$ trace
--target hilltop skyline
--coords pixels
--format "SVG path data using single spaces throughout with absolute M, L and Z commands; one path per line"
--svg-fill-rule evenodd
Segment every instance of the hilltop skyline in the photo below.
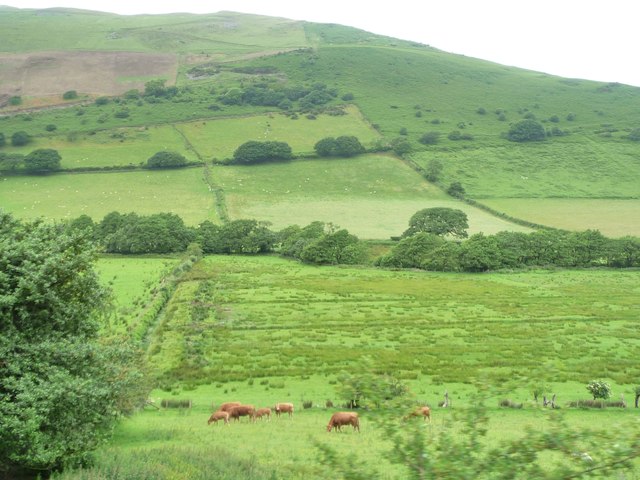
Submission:
M 280 0 L 266 2 L 258 0 L 215 0 L 206 2 L 187 0 L 177 3 L 164 0 L 132 2 L 101 0 L 0 0 L 0 4 L 23 8 L 67 7 L 108 12 L 124 15 L 186 12 L 199 14 L 232 11 L 324 23 L 334 23 L 358 28 L 374 33 L 425 44 L 449 52 L 564 77 L 623 83 L 640 87 L 640 71 L 635 66 L 633 51 L 636 40 L 634 21 L 640 7 L 627 0 L 611 0 L 606 6 L 571 0 L 541 0 L 524 6 L 505 0 L 461 0 L 457 2 L 418 2 L 399 0 L 390 4 L 359 4 L 329 0 L 313 4 Z

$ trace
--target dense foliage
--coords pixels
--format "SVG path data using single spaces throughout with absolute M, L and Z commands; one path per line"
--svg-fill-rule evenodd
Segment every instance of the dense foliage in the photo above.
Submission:
M 512 125 L 507 134 L 507 138 L 512 141 L 517 142 L 539 141 L 546 139 L 546 133 L 544 127 L 540 123 L 533 119 L 524 119 Z
M 290 160 L 293 157 L 291 148 L 286 142 L 272 141 L 248 141 L 237 148 L 233 155 L 233 163 L 240 164 L 251 164 L 274 161 Z
M 67 465 L 85 464 L 92 450 L 102 441 L 119 413 L 130 410 L 143 394 L 138 364 L 142 364 L 137 352 L 125 341 L 98 340 L 99 318 L 108 304 L 108 293 L 100 284 L 93 268 L 95 253 L 85 232 L 65 230 L 60 226 L 41 223 L 21 223 L 0 212 L 0 356 L 0 470 L 10 475 L 22 471 L 47 471 Z
M 29 173 L 46 173 L 55 171 L 60 169 L 61 156 L 55 149 L 35 149 L 24 157 L 24 164 L 25 170 Z
M 356 136 L 340 136 L 336 138 L 332 137 L 327 137 L 317 142 L 314 147 L 317 154 L 322 157 L 351 157 L 359 154 L 364 153 L 365 149 Z
M 457 238 L 467 238 L 468 220 L 467 216 L 462 210 L 443 207 L 434 207 L 420 210 L 413 215 L 409 222 L 409 227 L 402 235 L 404 238 L 421 232 L 430 233 L 441 236 L 449 236 Z
M 168 151 L 159 151 L 149 158 L 146 164 L 147 168 L 151 169 L 174 168 L 178 168 L 187 165 L 187 159 L 182 155 L 176 152 Z
M 608 239 L 597 231 L 571 232 L 548 230 L 542 230 L 531 233 L 511 232 L 500 232 L 494 235 L 475 234 L 463 242 L 440 242 L 427 234 L 417 234 L 403 239 L 386 255 L 378 259 L 377 263 L 382 266 L 413 268 L 440 271 L 458 271 L 477 272 L 510 268 L 521 268 L 535 266 L 580 267 L 603 266 L 623 268 L 640 266 L 640 239 L 633 237 L 626 237 L 618 239 Z

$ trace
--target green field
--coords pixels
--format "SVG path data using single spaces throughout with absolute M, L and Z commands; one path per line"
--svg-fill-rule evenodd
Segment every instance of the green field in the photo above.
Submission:
M 214 182 L 224 190 L 229 212 L 233 218 L 254 218 L 270 221 L 276 230 L 292 224 L 305 225 L 315 220 L 332 222 L 363 238 L 386 238 L 399 235 L 407 228 L 409 219 L 418 210 L 430 207 L 442 206 L 464 210 L 469 218 L 470 232 L 494 233 L 501 230 L 527 231 L 527 229 L 510 223 L 453 199 L 445 194 L 438 188 L 427 182 L 399 159 L 387 155 L 362 155 L 355 158 L 343 159 L 318 159 L 300 160 L 286 163 L 245 167 L 236 166 L 214 167 L 213 174 Z
M 102 280 L 112 291 L 112 298 L 115 315 L 112 320 L 115 325 L 124 325 L 133 323 L 135 317 L 144 307 L 151 295 L 151 291 L 172 266 L 176 263 L 176 259 L 159 257 L 143 257 L 131 258 L 115 256 L 101 256 L 96 265 L 96 269 Z
M 21 218 L 45 217 L 51 219 L 71 219 L 86 213 L 96 221 L 101 220 L 108 212 L 117 211 L 123 213 L 134 212 L 144 215 L 163 212 L 177 213 L 187 224 L 195 225 L 207 219 L 217 222 L 214 195 L 204 181 L 202 168 L 190 168 L 181 170 L 165 171 L 138 171 L 111 173 L 84 173 L 29 177 L 5 177 L 0 180 L 0 204 L 8 211 Z
M 368 356 L 380 370 L 404 376 L 428 375 L 435 384 L 467 382 L 482 375 L 497 383 L 520 376 L 542 375 L 555 382 L 587 381 L 594 377 L 606 377 L 621 385 L 636 381 L 638 370 L 635 359 L 640 352 L 636 325 L 639 272 L 635 271 L 543 271 L 506 274 L 462 275 L 391 271 L 356 268 L 312 267 L 273 257 L 210 257 L 193 271 L 194 280 L 182 283 L 167 309 L 166 330 L 153 349 L 153 359 L 162 371 L 185 368 L 183 375 L 208 381 L 283 375 L 292 377 L 312 373 L 332 375 Z M 195 347 L 189 339 L 190 308 L 187 301 L 200 288 L 207 288 L 207 297 L 215 300 L 205 320 L 208 328 Z M 552 362 L 554 368 L 546 370 L 546 361 Z M 189 370 L 188 365 L 203 365 Z
M 578 199 L 560 198 L 556 199 L 516 198 L 499 198 L 497 199 L 483 199 L 482 203 L 498 211 L 517 218 L 526 218 L 530 221 L 552 227 L 578 231 L 588 229 L 598 230 L 607 237 L 640 236 L 640 201 L 629 199 Z
M 342 371 L 364 374 L 370 370 L 393 373 L 411 388 L 415 402 L 433 405 L 433 422 L 424 426 L 427 439 L 463 433 L 453 416 L 479 401 L 474 384 L 483 382 L 491 386 L 486 399 L 488 422 L 486 441 L 490 446 L 521 437 L 527 429 L 550 433 L 549 411 L 534 402 L 530 385 L 544 382 L 547 397 L 555 394 L 568 427 L 615 431 L 620 442 L 626 439 L 638 416 L 634 409 L 583 410 L 566 408 L 568 401 L 589 398 L 584 384 L 594 377 L 612 382 L 614 398 L 632 398 L 639 371 L 635 359 L 640 355 L 636 319 L 639 278 L 637 271 L 540 271 L 480 275 L 431 273 L 357 268 L 313 267 L 273 257 L 241 257 L 213 256 L 201 261 L 179 284 L 150 340 L 149 362 L 164 388 L 151 391 L 150 400 L 157 406 L 164 399 L 190 399 L 193 405 L 188 411 L 149 407 L 120 422 L 110 443 L 99 450 L 93 478 L 108 478 L 137 467 L 162 478 L 216 478 L 207 457 L 219 455 L 248 469 L 236 478 L 326 478 L 326 467 L 320 466 L 317 443 L 328 445 L 381 471 L 385 479 L 407 478 L 404 469 L 388 463 L 383 454 L 391 447 L 379 423 L 384 412 L 361 411 L 361 433 L 326 434 L 325 426 L 332 412 L 341 409 L 337 378 Z M 227 427 L 205 424 L 214 406 L 231 399 L 261 407 L 288 400 L 296 405 L 294 417 L 250 424 L 245 421 Z M 108 280 L 119 270 L 115 285 L 122 303 L 135 297 L 123 294 L 129 279 L 153 278 L 162 261 L 134 260 L 133 268 L 123 268 L 128 260 L 110 257 L 99 262 L 101 275 Z M 195 319 L 194 294 L 211 299 L 206 316 Z M 524 405 L 520 410 L 498 408 L 498 401 L 507 398 Z M 447 391 L 454 407 L 447 411 L 436 407 Z M 311 409 L 301 408 L 304 401 L 311 402 Z M 61 478 L 87 478 L 66 474 Z M 326 408 L 329 399 L 336 407 Z
M 294 154 L 313 153 L 315 143 L 325 137 L 345 135 L 355 135 L 364 146 L 371 143 L 380 136 L 363 118 L 356 107 L 345 108 L 346 115 L 338 116 L 320 115 L 312 120 L 302 117 L 295 120 L 278 113 L 265 115 L 186 123 L 176 126 L 189 140 L 202 157 L 208 160 L 212 158 L 219 160 L 231 159 L 237 147 L 249 140 L 264 141 L 281 141 L 289 144 Z

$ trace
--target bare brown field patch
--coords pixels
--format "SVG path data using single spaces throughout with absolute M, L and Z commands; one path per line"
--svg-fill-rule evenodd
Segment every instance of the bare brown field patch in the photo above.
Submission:
M 166 78 L 169 85 L 174 84 L 178 67 L 178 57 L 174 54 L 167 54 L 132 52 L 83 52 L 41 52 L 12 54 L 0 53 L 0 95 L 16 95 L 34 97 L 46 97 L 54 95 L 60 95 L 66 91 L 75 90 L 82 94 L 97 95 L 119 95 L 131 89 L 144 89 L 144 83 L 150 79 L 160 77 Z

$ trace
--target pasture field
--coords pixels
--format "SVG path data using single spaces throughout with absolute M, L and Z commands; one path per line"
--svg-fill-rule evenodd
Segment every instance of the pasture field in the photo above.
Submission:
M 286 141 L 291 147 L 294 155 L 314 153 L 314 144 L 323 138 L 331 136 L 356 135 L 363 145 L 367 145 L 379 138 L 379 134 L 366 122 L 357 108 L 352 105 L 345 109 L 346 115 L 336 116 L 318 115 L 312 121 L 303 116 L 295 120 L 279 113 L 185 123 L 176 126 L 189 140 L 202 157 L 208 160 L 212 158 L 219 160 L 231 159 L 235 150 L 242 144 L 249 140 L 264 141 Z
M 581 231 L 588 229 L 598 230 L 604 235 L 612 238 L 626 236 L 640 236 L 640 199 L 581 199 L 559 198 L 489 198 L 481 202 L 495 210 L 517 218 L 526 218 L 530 221 L 540 224 L 563 229 Z
M 78 135 L 71 138 L 62 135 L 36 138 L 29 145 L 20 147 L 10 147 L 6 151 L 26 154 L 38 148 L 51 148 L 57 150 L 61 156 L 61 169 L 67 169 L 91 167 L 138 166 L 158 151 L 168 150 L 175 151 L 183 155 L 190 161 L 198 161 L 196 155 L 187 148 L 184 138 L 175 128 L 169 125 L 146 127 L 121 128 L 95 132 L 91 134 Z
M 5 177 L 0 180 L 0 206 L 20 218 L 31 218 L 42 217 L 59 220 L 75 218 L 83 214 L 89 215 L 94 221 L 100 221 L 108 213 L 115 211 L 122 213 L 135 212 L 142 215 L 165 212 L 175 213 L 181 217 L 187 225 L 195 225 L 207 219 L 217 223 L 218 219 L 215 207 L 215 197 L 205 182 L 202 167 L 176 170 L 62 174 L 43 176 Z
M 326 425 L 332 413 L 341 407 L 326 409 L 323 403 L 304 411 L 300 402 L 312 380 L 286 379 L 286 388 L 276 393 L 264 385 L 232 383 L 219 387 L 205 387 L 170 397 L 164 392 L 154 392 L 154 399 L 169 398 L 194 399 L 194 406 L 191 410 L 155 409 L 148 407 L 142 412 L 122 421 L 109 445 L 99 450 L 97 466 L 83 476 L 61 475 L 62 479 L 85 478 L 107 479 L 132 469 L 144 469 L 146 474 L 153 473 L 155 478 L 188 479 L 232 478 L 217 475 L 216 470 L 226 463 L 253 466 L 235 478 L 321 479 L 340 478 L 339 468 L 320 465 L 318 443 L 337 449 L 343 455 L 357 459 L 356 464 L 376 468 L 384 479 L 397 480 L 407 478 L 407 472 L 402 467 L 388 463 L 385 455 L 392 446 L 378 423 L 380 411 L 361 412 L 361 433 L 354 433 L 350 427 L 340 434 L 326 432 Z M 549 412 L 530 404 L 521 410 L 500 409 L 491 401 L 486 442 L 494 447 L 505 440 L 520 438 L 526 429 L 541 432 L 550 431 Z M 251 424 L 245 419 L 229 426 L 218 424 L 206 425 L 212 404 L 217 406 L 222 400 L 232 399 L 260 406 L 272 406 L 283 398 L 294 403 L 296 410 L 293 419 L 283 417 Z M 631 409 L 608 409 L 599 411 L 563 410 L 563 416 L 568 425 L 576 428 L 615 429 L 623 439 L 632 427 L 637 426 L 637 413 Z M 446 433 L 457 435 L 461 426 L 452 421 L 455 408 L 448 410 L 434 407 L 432 424 L 424 424 L 427 441 Z M 319 384 L 326 384 L 326 380 L 317 379 Z
M 150 354 L 165 388 L 178 378 L 194 384 L 273 376 L 334 375 L 370 357 L 376 371 L 389 371 L 402 378 L 413 379 L 426 374 L 434 385 L 469 382 L 482 377 L 495 386 L 512 379 L 529 378 L 551 382 L 585 382 L 603 376 L 619 386 L 636 382 L 640 371 L 636 360 L 640 352 L 637 322 L 640 271 L 539 271 L 474 275 L 381 270 L 368 268 L 313 267 L 275 257 L 233 257 L 213 256 L 198 264 L 177 289 L 152 340 Z M 208 299 L 203 308 L 189 302 L 195 296 Z
M 163 400 L 192 400 L 192 409 L 146 408 L 120 422 L 111 441 L 97 452 L 97 464 L 92 470 L 55 476 L 61 479 L 106 479 L 127 473 L 132 477 L 152 474 L 154 478 L 189 479 L 227 478 L 218 469 L 233 471 L 236 478 L 264 479 L 336 478 L 339 473 L 319 464 L 318 444 L 329 445 L 345 455 L 354 455 L 360 464 L 376 468 L 385 479 L 406 479 L 406 471 L 384 458 L 391 446 L 379 423 L 381 411 L 361 411 L 361 433 L 328 434 L 325 428 L 332 411 L 342 410 L 337 378 L 341 371 L 364 374 L 372 370 L 394 373 L 410 387 L 416 402 L 433 406 L 432 423 L 423 425 L 428 439 L 446 434 L 462 435 L 455 413 L 479 401 L 475 383 L 492 384 L 486 400 L 488 419 L 486 442 L 495 447 L 505 440 L 520 438 L 527 429 L 550 433 L 549 412 L 532 401 L 531 384 L 544 382 L 546 395 L 557 394 L 562 416 L 569 427 L 614 431 L 621 440 L 638 427 L 638 413 L 634 408 L 586 410 L 566 408 L 567 401 L 590 398 L 584 384 L 593 377 L 611 380 L 615 400 L 623 393 L 629 402 L 637 380 L 638 334 L 636 324 L 639 271 L 549 271 L 472 275 L 332 267 L 313 267 L 273 257 L 210 257 L 197 264 L 177 289 L 155 331 L 149 350 L 149 362 L 166 386 L 152 391 L 150 397 L 156 406 Z M 226 426 L 205 423 L 215 405 L 234 400 L 262 407 L 285 401 L 296 404 L 294 417 L 250 424 L 246 420 Z M 125 258 L 101 259 L 103 277 L 110 278 L 114 270 L 122 269 L 117 279 L 139 276 L 137 259 L 129 270 Z M 194 317 L 197 295 L 209 299 L 208 314 Z M 506 397 L 524 405 L 522 409 L 498 408 L 498 400 Z M 447 390 L 453 409 L 441 409 L 436 406 Z M 311 402 L 311 408 L 301 408 L 304 401 Z M 325 407 L 329 399 L 336 407 Z
M 294 224 L 305 225 L 315 220 L 331 222 L 365 239 L 381 239 L 399 235 L 407 228 L 410 217 L 420 209 L 439 206 L 462 209 L 469 216 L 469 233 L 479 232 L 492 233 L 503 230 L 528 231 L 523 227 L 518 226 L 454 199 L 426 181 L 399 159 L 385 155 L 362 155 L 348 159 L 319 159 L 297 160 L 292 162 L 244 166 L 214 166 L 212 173 L 214 183 L 225 192 L 228 211 L 233 218 L 254 218 L 271 222 L 275 230 Z
M 478 142 L 463 149 L 452 149 L 449 145 L 435 146 L 431 149 L 414 155 L 413 159 L 424 167 L 433 158 L 439 159 L 444 166 L 441 182 L 447 186 L 452 181 L 460 181 L 471 198 L 480 200 L 499 197 L 522 198 L 627 198 L 638 199 L 640 195 L 640 163 L 629 160 L 637 156 L 638 147 L 632 142 L 615 139 L 594 141 L 589 135 L 573 134 L 566 137 L 526 144 L 515 144 L 506 141 Z M 443 144 L 454 142 L 442 140 Z
M 171 257 L 158 257 L 148 256 L 132 258 L 112 255 L 100 257 L 96 264 L 96 269 L 104 284 L 112 290 L 113 305 L 115 315 L 112 319 L 112 323 L 107 328 L 112 330 L 119 331 L 126 325 L 131 325 L 136 317 L 144 308 L 147 301 L 151 296 L 151 292 L 161 279 L 178 260 Z

